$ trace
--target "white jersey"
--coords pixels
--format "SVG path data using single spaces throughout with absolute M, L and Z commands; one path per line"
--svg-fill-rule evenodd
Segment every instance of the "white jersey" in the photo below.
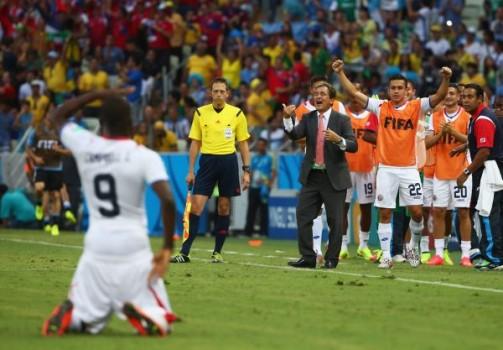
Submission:
M 74 123 L 68 123 L 61 129 L 61 141 L 73 154 L 77 163 L 85 197 L 90 212 L 90 224 L 85 239 L 84 247 L 86 251 L 102 256 L 125 256 L 147 250 L 151 251 L 147 234 L 146 219 L 144 204 L 144 194 L 146 186 L 160 180 L 168 180 L 167 172 L 159 155 L 130 139 L 107 139 L 93 134 Z

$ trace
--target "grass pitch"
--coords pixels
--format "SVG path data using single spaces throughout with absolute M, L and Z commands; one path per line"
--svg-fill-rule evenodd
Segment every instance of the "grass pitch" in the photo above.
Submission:
M 495 349 L 503 343 L 502 321 L 503 307 L 503 273 L 468 270 L 460 267 L 437 267 L 421 266 L 414 270 L 406 264 L 394 267 L 391 271 L 378 270 L 376 265 L 354 258 L 341 262 L 336 270 L 294 270 L 286 266 L 289 257 L 297 257 L 296 242 L 266 240 L 260 248 L 251 248 L 245 240 L 229 238 L 224 249 L 225 264 L 209 264 L 213 239 L 199 238 L 195 241 L 191 264 L 172 265 L 166 279 L 169 296 L 175 311 L 184 321 L 175 325 L 174 334 L 165 338 L 140 338 L 127 323 L 114 318 L 100 336 L 70 335 L 59 338 L 44 338 L 40 336 L 41 325 L 54 306 L 63 300 L 81 252 L 83 235 L 65 232 L 55 238 L 38 231 L 22 231 L 0 230 L 0 343 L 2 349 L 68 349 L 117 350 L 136 349 L 317 349 Z M 161 244 L 160 239 L 151 239 L 155 250 Z

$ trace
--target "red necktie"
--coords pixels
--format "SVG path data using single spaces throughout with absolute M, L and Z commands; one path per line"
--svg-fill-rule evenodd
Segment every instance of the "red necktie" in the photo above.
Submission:
M 319 114 L 318 119 L 318 129 L 317 133 L 316 144 L 315 163 L 318 165 L 323 165 L 325 164 L 324 157 L 324 133 L 325 129 L 324 125 L 323 114 Z

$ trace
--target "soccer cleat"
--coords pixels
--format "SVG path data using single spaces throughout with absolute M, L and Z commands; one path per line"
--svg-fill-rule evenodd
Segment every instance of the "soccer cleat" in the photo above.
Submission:
M 59 230 L 59 226 L 55 224 L 56 225 L 52 225 L 51 230 L 50 232 L 52 236 L 59 236 L 60 232 Z
M 65 218 L 71 223 L 74 224 L 76 224 L 77 221 L 74 215 L 71 210 L 66 210 L 64 213 Z
M 52 226 L 50 224 L 46 224 L 45 226 L 44 224 L 44 231 L 47 233 L 51 233 L 52 231 Z
M 454 264 L 452 260 L 449 255 L 448 249 L 444 249 L 443 258 L 444 261 L 446 265 L 453 266 Z
M 374 257 L 373 262 L 380 262 L 380 260 L 383 254 L 383 251 L 380 249 L 375 249 L 377 250 L 373 250 L 373 252 L 372 252 Z
M 171 256 L 170 262 L 173 263 L 190 263 L 190 256 L 180 253 L 176 255 L 172 257 Z
M 140 309 L 136 307 L 132 304 L 128 302 L 126 302 L 123 307 L 123 312 L 127 318 L 130 324 L 138 331 L 140 335 L 144 336 L 149 335 L 158 335 L 162 336 L 166 334 L 166 331 L 162 327 L 149 317 Z
M 44 214 L 43 207 L 41 205 L 37 205 L 35 208 L 35 217 L 37 221 L 39 221 L 43 219 Z
M 437 255 L 435 255 L 429 259 L 427 263 L 430 266 L 440 266 L 444 265 L 444 259 L 441 257 Z
M 421 259 L 420 257 L 421 264 L 427 264 L 428 262 L 432 257 L 430 252 L 422 252 L 421 255 Z
M 398 255 L 394 255 L 392 259 L 393 261 L 394 262 L 399 263 L 403 263 L 407 261 L 405 258 L 402 254 L 396 254 Z
M 375 261 L 376 258 L 375 257 L 372 253 L 370 249 L 367 247 L 363 248 L 358 248 L 357 251 L 357 256 L 362 257 L 364 260 L 369 261 Z
M 383 257 L 380 262 L 378 266 L 378 268 L 383 269 L 391 269 L 393 265 L 393 262 L 391 258 Z
M 462 257 L 460 261 L 460 265 L 463 267 L 469 267 L 469 268 L 473 267 L 473 263 L 472 265 L 471 261 L 469 257 Z
M 349 253 L 347 249 L 341 249 L 339 256 L 339 259 L 348 259 L 350 257 Z
M 480 258 L 475 261 L 474 262 L 474 266 L 476 269 L 483 270 L 488 270 L 491 263 L 488 261 L 482 258 Z
M 211 256 L 212 263 L 223 263 L 224 261 L 223 257 L 220 253 L 216 252 L 213 252 L 213 254 Z
M 45 336 L 57 335 L 62 336 L 70 327 L 73 308 L 73 303 L 69 300 L 65 300 L 63 303 L 55 308 L 49 317 L 44 323 L 42 329 L 42 335 Z
M 420 260 L 419 251 L 417 248 L 413 248 L 411 249 L 407 248 L 405 253 L 405 257 L 406 259 L 409 263 L 411 267 L 418 267 L 420 263 Z

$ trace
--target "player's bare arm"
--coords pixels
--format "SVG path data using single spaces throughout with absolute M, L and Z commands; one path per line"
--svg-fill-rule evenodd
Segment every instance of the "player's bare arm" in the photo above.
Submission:
M 425 143 L 426 149 L 430 149 L 432 147 L 437 144 L 444 135 L 446 132 L 444 125 L 446 124 L 441 124 L 441 131 L 433 135 L 430 135 L 426 136 L 425 141 Z
M 242 162 L 243 165 L 249 165 L 250 163 L 250 155 L 248 141 L 249 140 L 246 140 L 238 142 L 238 146 L 240 151 Z M 250 182 L 250 173 L 249 169 L 243 171 L 242 184 L 242 190 L 245 191 L 249 188 Z
M 488 158 L 491 152 L 490 148 L 485 147 L 477 150 L 477 152 L 472 162 L 466 169 L 467 169 L 469 173 L 468 174 L 464 172 L 459 175 L 457 179 L 457 185 L 459 186 L 463 186 L 463 185 L 468 178 L 469 174 L 474 172 L 476 171 L 483 166 L 484 163 Z
M 376 132 L 369 130 L 365 130 L 365 131 L 362 137 L 363 140 L 374 145 L 378 144 L 377 143 L 377 136 Z
M 456 141 L 464 143 L 467 142 L 468 138 L 466 134 L 461 133 L 454 128 L 452 127 L 451 123 L 446 123 L 445 126 L 445 132 L 453 136 L 456 140 Z
M 52 117 L 56 127 L 59 131 L 64 124 L 68 118 L 69 118 L 76 112 L 87 104 L 95 100 L 101 99 L 105 98 L 109 96 L 120 95 L 126 95 L 131 93 L 135 89 L 131 87 L 123 88 L 103 90 L 89 92 L 85 94 L 75 97 L 67 101 L 62 105 L 53 113 Z
M 175 223 L 175 207 L 172 193 L 168 185 L 168 181 L 162 180 L 153 183 L 152 188 L 159 198 L 161 203 L 161 209 L 164 232 L 164 241 L 163 246 L 159 252 L 154 257 L 152 262 L 153 266 L 148 278 L 148 283 L 150 284 L 154 282 L 156 278 L 162 278 L 165 274 L 168 268 L 173 248 L 173 235 Z
M 197 156 L 199 153 L 201 146 L 201 141 L 197 140 L 192 140 L 189 151 L 189 168 L 188 173 L 186 179 L 186 181 L 189 186 L 193 185 L 195 177 L 194 171 L 195 163 Z
M 453 157 L 458 156 L 465 153 L 467 151 L 468 147 L 468 143 L 464 143 L 464 144 L 458 146 L 452 149 L 449 153 L 450 157 Z
M 367 106 L 368 102 L 368 96 L 359 91 L 347 77 L 343 69 L 344 63 L 341 59 L 336 59 L 332 64 L 332 68 L 334 72 L 338 75 L 339 80 L 343 88 L 348 94 L 351 98 L 356 98 L 361 105 Z
M 430 98 L 430 104 L 432 108 L 433 108 L 438 105 L 441 101 L 443 101 L 447 93 L 450 81 L 452 74 L 452 70 L 448 67 L 442 67 L 440 71 L 440 76 L 441 74 L 442 79 L 441 83 L 435 94 L 431 95 Z

